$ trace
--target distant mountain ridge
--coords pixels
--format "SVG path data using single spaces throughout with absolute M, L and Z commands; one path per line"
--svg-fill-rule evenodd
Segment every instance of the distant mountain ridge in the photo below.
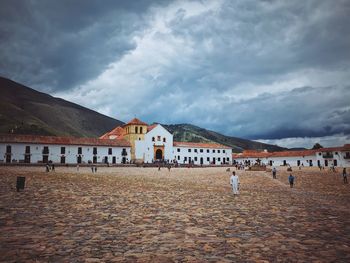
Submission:
M 37 135 L 71 136 L 84 137 L 98 137 L 106 131 L 124 123 L 122 122 L 76 104 L 49 95 L 35 90 L 5 78 L 0 77 L 0 90 L 1 94 L 0 107 L 0 133 L 30 134 Z
M 194 125 L 188 124 L 179 124 L 167 125 L 161 124 L 166 128 L 174 135 L 174 141 L 197 142 L 206 142 L 217 143 L 232 147 L 233 152 L 241 152 L 244 150 L 258 150 L 279 151 L 285 150 L 287 149 L 274 145 L 266 144 L 258 142 L 240 138 L 228 136 L 223 135 L 217 132 L 208 130 Z
M 69 136 L 82 137 L 98 137 L 125 123 L 76 104 L 49 95 L 35 90 L 5 78 L 0 77 L 0 90 L 1 94 L 0 107 L 0 133 L 28 134 L 35 135 Z M 227 136 L 189 124 L 175 124 L 171 125 L 162 125 L 173 134 L 175 141 L 192 142 L 207 142 L 218 143 L 232 147 L 234 152 L 240 152 L 246 149 L 277 151 L 285 150 L 285 148 L 239 138 Z

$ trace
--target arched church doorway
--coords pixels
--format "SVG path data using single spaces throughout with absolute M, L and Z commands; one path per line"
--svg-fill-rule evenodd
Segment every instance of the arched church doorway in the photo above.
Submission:
M 154 159 L 159 160 L 163 159 L 163 153 L 161 149 L 157 149 L 155 155 L 156 158 Z

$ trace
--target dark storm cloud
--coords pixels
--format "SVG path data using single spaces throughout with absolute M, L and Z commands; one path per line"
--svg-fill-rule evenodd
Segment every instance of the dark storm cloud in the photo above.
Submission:
M 278 139 L 288 137 L 306 137 L 349 134 L 350 66 L 350 1 L 267 1 L 251 0 L 231 1 L 219 0 L 213 1 L 34 1 L 27 2 L 13 1 L 2 2 L 0 12 L 0 74 L 43 90 L 50 90 L 57 95 L 125 121 L 136 115 L 147 122 L 178 123 L 191 123 L 230 135 L 255 139 Z
M 2 1 L 0 11 L 0 74 L 18 81 L 43 90 L 62 90 L 69 89 L 99 75 L 112 62 L 118 59 L 129 50 L 134 48 L 133 35 L 143 27 L 142 15 L 154 1 L 93 1 Z

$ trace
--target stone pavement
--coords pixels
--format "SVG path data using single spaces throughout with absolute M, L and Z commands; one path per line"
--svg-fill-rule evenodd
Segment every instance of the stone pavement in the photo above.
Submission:
M 79 173 L 73 168 L 56 167 L 56 172 L 45 173 L 44 168 L 30 167 L 0 167 L 0 262 L 7 262 L 350 262 L 350 185 L 343 185 L 339 175 L 308 168 L 293 173 L 296 177 L 295 188 L 289 189 L 286 171 L 278 171 L 277 180 L 273 180 L 271 174 L 264 172 L 252 172 L 238 171 L 241 182 L 241 194 L 233 197 L 229 184 L 229 175 L 224 168 L 182 168 L 158 171 L 153 168 L 100 168 L 97 174 L 91 174 L 88 168 L 80 168 Z M 15 184 L 17 175 L 26 176 L 26 187 L 24 191 L 16 193 Z

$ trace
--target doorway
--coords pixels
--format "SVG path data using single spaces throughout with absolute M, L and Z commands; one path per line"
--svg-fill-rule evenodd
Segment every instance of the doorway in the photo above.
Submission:
M 297 160 L 297 166 L 300 166 L 300 160 Z
M 93 163 L 97 163 L 97 156 L 93 156 Z
M 60 161 L 61 164 L 65 164 L 65 156 L 61 156 Z
M 112 163 L 115 164 L 116 164 L 116 157 L 114 155 L 112 158 Z
M 200 160 L 200 164 L 203 165 L 203 157 L 201 157 Z
M 80 164 L 81 164 L 82 160 L 82 158 L 79 154 L 77 158 L 77 163 Z
M 157 149 L 155 155 L 156 158 L 154 159 L 159 160 L 163 159 L 163 153 L 161 149 Z
M 333 161 L 333 165 L 336 166 L 337 166 L 337 160 L 334 159 Z
M 325 167 L 328 167 L 328 160 L 325 160 L 324 165 L 325 163 Z

